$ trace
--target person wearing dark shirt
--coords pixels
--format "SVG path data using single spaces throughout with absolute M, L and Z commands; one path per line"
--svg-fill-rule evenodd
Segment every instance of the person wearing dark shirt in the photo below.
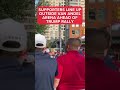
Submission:
M 18 60 L 18 57 L 16 57 L 16 53 L 10 53 L 9 55 L 4 55 L 0 53 L 0 90 L 34 90 L 34 85 L 35 81 L 34 80 L 35 74 L 34 69 L 34 65 L 31 64 L 27 65 L 23 65 L 22 66 L 21 61 Z M 8 52 L 6 53 L 8 54 Z
M 79 53 L 80 45 L 80 40 L 75 38 L 70 38 L 67 43 L 67 53 L 64 55 L 60 56 L 57 58 L 58 66 L 58 72 L 59 72 L 57 76 L 55 78 L 55 86 L 57 89 L 58 90 L 84 90 L 85 88 L 85 60 L 84 56 Z
M 34 90 L 34 79 L 35 75 L 34 70 L 34 65 L 30 64 L 26 66 L 27 65 L 23 65 L 23 60 L 19 59 L 20 52 L 26 49 L 27 41 L 27 36 L 26 31 L 23 24 L 22 24 L 11 19 L 2 19 L 4 20 L 0 20 L 0 90 Z
M 86 57 L 86 90 L 120 90 L 120 73 L 118 71 L 116 66 L 112 63 L 110 58 L 108 58 L 107 53 L 110 47 L 111 41 L 110 30 L 109 30 L 105 28 L 104 29 L 96 30 L 86 30 L 86 37 L 87 37 L 86 39 L 87 43 L 86 48 L 86 54 L 87 52 Z
M 46 48 L 46 40 L 44 36 L 40 34 L 35 34 L 35 45 L 36 49 L 35 54 L 35 90 L 54 90 L 54 84 L 53 86 L 54 82 L 54 78 L 57 74 L 57 60 L 56 62 L 55 58 L 50 58 L 50 55 L 47 53 L 43 53 L 44 51 L 45 46 Z

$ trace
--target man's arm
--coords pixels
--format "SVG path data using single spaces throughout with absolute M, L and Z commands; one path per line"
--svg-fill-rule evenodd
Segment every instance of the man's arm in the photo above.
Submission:
M 57 88 L 59 84 L 60 80 L 62 76 L 63 70 L 63 66 L 61 62 L 61 59 L 59 57 L 57 60 L 58 66 L 57 73 L 54 80 L 54 88 Z
M 60 80 L 60 79 L 55 78 L 54 81 L 54 88 L 56 89 L 58 87 Z

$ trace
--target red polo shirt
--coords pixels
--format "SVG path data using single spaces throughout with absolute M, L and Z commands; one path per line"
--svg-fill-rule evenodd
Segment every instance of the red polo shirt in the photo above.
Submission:
M 105 65 L 103 60 L 98 58 L 86 58 L 86 71 L 87 69 L 86 74 L 86 90 L 120 90 L 120 73 L 111 69 Z
M 85 87 L 85 59 L 81 54 L 80 56 L 79 52 L 75 51 L 70 51 L 66 53 L 67 54 L 61 56 L 57 58 L 58 64 L 58 76 L 56 78 L 60 79 L 60 82 L 58 87 L 57 90 L 77 90 L 84 89 Z

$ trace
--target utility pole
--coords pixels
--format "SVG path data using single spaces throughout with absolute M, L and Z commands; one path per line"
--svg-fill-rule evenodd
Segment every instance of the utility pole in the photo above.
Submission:
M 69 37 L 69 24 L 66 24 L 65 27 L 66 28 L 65 31 L 65 46 L 66 44 L 66 43 Z M 69 6 L 69 0 L 65 0 L 67 1 L 65 2 L 66 6 Z
M 59 25 L 59 41 L 60 47 L 59 45 L 60 53 L 62 52 L 62 46 L 61 33 L 61 25 Z
M 62 46 L 61 33 L 61 24 L 59 24 L 59 45 L 60 43 L 59 48 L 60 54 L 62 51 Z M 61 6 L 61 3 L 59 1 L 59 6 Z

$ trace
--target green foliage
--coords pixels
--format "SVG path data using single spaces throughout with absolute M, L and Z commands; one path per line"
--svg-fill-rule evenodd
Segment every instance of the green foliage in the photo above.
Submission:
M 36 28 L 36 30 L 38 33 L 45 34 L 45 30 L 50 26 L 46 25 L 38 24 L 39 23 L 35 22 Z
M 15 20 L 19 21 L 20 18 L 25 16 L 25 10 L 29 8 L 27 7 L 31 7 L 29 5 L 33 3 L 33 1 L 31 0 L 0 0 L 0 11 L 1 15 L 0 13 L 0 19 L 9 18 L 11 18 Z
M 49 27 L 50 26 L 46 25 L 39 24 L 36 22 L 35 21 L 36 30 L 38 33 L 45 34 L 45 29 L 46 31 Z M 36 13 L 37 11 L 37 7 L 40 6 L 49 6 L 50 5 L 48 1 L 44 2 L 41 2 L 39 1 L 35 8 L 36 8 Z
M 58 48 L 60 44 L 59 39 L 56 39 L 52 42 L 50 42 L 50 47 L 52 48 L 56 48 L 58 45 Z M 63 49 L 65 47 L 65 43 L 63 39 L 62 41 L 62 45 Z
M 16 21 L 20 22 L 22 18 L 23 19 L 25 19 L 23 18 L 29 14 L 24 10 L 30 10 L 34 9 L 34 0 L 0 0 L 0 19 L 11 18 L 15 20 Z M 28 45 L 28 49 L 34 51 L 34 35 L 36 35 L 32 32 L 33 33 L 28 33 L 27 36 L 28 36 L 28 40 L 27 45 Z M 34 14 L 33 12 L 33 16 L 34 18 Z
M 50 5 L 49 1 L 46 1 L 40 2 L 40 0 L 36 6 L 38 7 L 39 6 L 50 6 Z

